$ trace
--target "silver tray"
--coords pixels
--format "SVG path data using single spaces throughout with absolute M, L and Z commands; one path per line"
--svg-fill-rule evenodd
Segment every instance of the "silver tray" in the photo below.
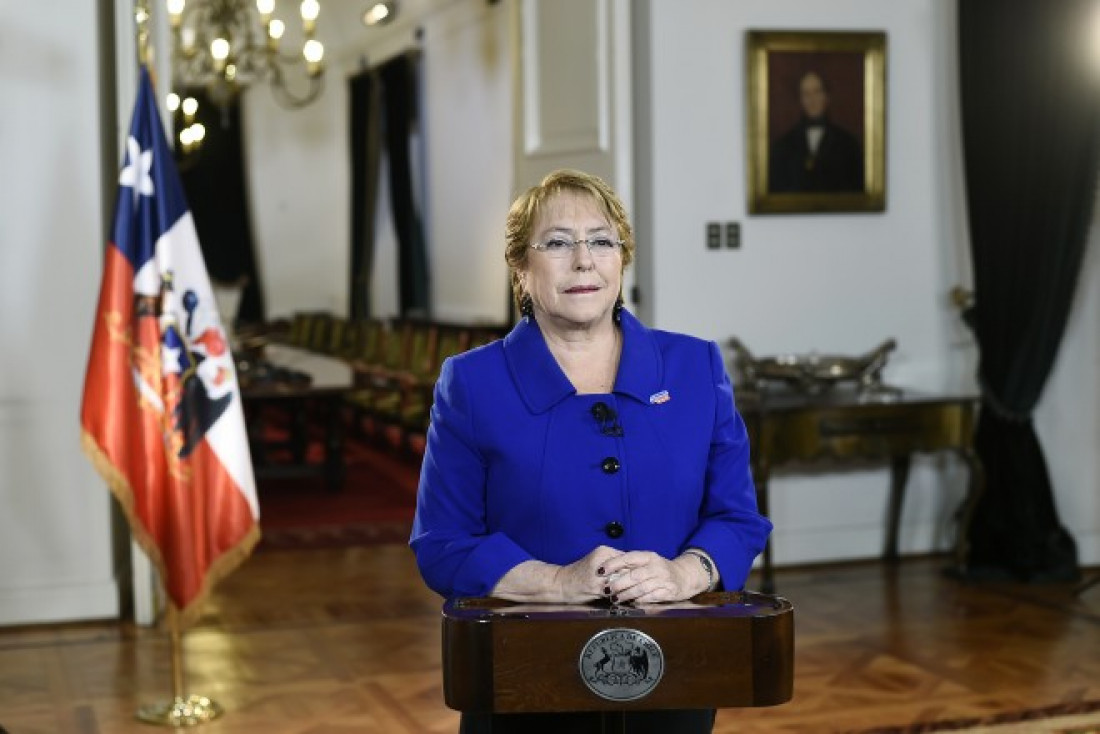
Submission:
M 821 394 L 839 383 L 852 382 L 861 394 L 881 396 L 897 394 L 898 390 L 883 384 L 882 375 L 889 353 L 897 347 L 895 339 L 888 339 L 879 346 L 863 355 L 855 357 L 816 353 L 781 355 L 756 358 L 737 337 L 730 337 L 728 344 L 734 354 L 739 392 L 758 392 L 767 387 L 767 383 L 778 383 L 806 394 Z

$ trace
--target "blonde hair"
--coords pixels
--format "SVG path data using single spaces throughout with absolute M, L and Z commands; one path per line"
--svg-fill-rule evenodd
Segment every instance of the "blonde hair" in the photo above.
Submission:
M 622 265 L 623 271 L 632 262 L 635 249 L 634 235 L 624 206 L 616 194 L 606 182 L 594 175 L 572 169 L 560 169 L 550 173 L 538 184 L 530 188 L 513 202 L 506 218 L 505 235 L 506 239 L 505 258 L 511 274 L 513 297 L 517 310 L 520 310 L 523 294 L 518 272 L 526 268 L 533 226 L 550 199 L 563 192 L 572 192 L 588 196 L 615 227 L 622 244 Z

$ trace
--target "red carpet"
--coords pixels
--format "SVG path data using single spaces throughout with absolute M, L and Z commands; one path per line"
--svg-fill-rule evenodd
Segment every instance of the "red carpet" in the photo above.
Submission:
M 348 437 L 345 446 L 346 476 L 342 489 L 337 492 L 331 491 L 320 476 L 293 478 L 257 478 L 262 538 L 259 549 L 335 547 L 407 542 L 414 510 L 419 471 L 419 457 Z M 320 462 L 320 446 L 315 442 L 309 449 L 310 462 Z

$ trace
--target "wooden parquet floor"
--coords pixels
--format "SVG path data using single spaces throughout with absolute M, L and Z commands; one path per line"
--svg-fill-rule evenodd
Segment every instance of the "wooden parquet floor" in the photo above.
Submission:
M 716 733 L 901 731 L 908 725 L 1100 699 L 1100 586 L 1076 598 L 1069 587 L 964 585 L 941 576 L 939 559 L 907 559 L 894 568 L 875 563 L 778 570 L 779 589 L 796 607 L 796 676 L 794 700 L 776 708 L 720 711 Z M 226 709 L 225 716 L 196 730 L 212 734 L 416 734 L 457 731 L 458 716 L 443 705 L 440 683 L 440 599 L 422 586 L 408 549 L 391 545 L 338 550 L 276 551 L 257 554 L 218 588 L 201 622 L 183 636 L 189 692 L 210 696 Z M 165 632 L 115 622 L 0 629 L 0 726 L 12 734 L 126 734 L 158 731 L 133 719 L 138 706 L 167 699 L 171 692 L 170 649 Z

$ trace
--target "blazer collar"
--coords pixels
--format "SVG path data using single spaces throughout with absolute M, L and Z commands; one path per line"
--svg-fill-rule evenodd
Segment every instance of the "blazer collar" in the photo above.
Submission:
M 554 359 L 539 328 L 531 317 L 524 317 L 503 340 L 504 352 L 509 371 L 526 405 L 532 412 L 541 413 L 573 394 L 575 390 Z M 623 336 L 622 352 L 613 392 L 647 403 L 652 395 L 661 389 L 663 366 L 659 350 L 652 333 L 628 311 L 622 309 L 620 326 Z

